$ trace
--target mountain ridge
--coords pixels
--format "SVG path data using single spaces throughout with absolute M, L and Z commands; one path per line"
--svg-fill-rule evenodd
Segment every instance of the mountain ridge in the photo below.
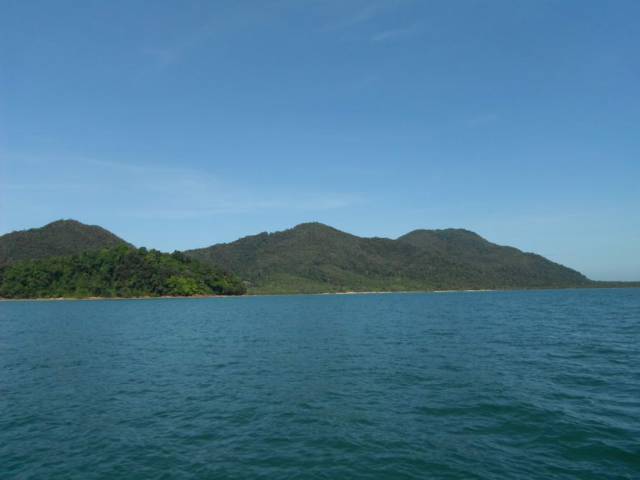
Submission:
M 317 222 L 308 222 L 283 231 L 246 236 L 236 241 L 188 251 L 184 253 L 203 262 L 215 264 L 234 272 L 249 282 L 250 290 L 257 293 L 317 293 L 323 291 L 387 291 L 410 290 L 529 288 L 583 286 L 590 281 L 580 273 L 532 253 L 523 252 L 513 247 L 497 245 L 466 229 L 415 230 L 395 239 L 376 237 L 360 237 Z

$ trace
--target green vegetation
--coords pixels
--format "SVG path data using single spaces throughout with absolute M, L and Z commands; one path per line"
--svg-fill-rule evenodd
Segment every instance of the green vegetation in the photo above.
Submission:
M 639 286 L 637 282 L 594 282 L 577 272 L 539 256 L 510 247 L 496 245 L 469 231 L 460 229 L 432 230 L 417 230 L 395 239 L 358 237 L 318 223 L 306 223 L 286 231 L 249 236 L 233 242 L 185 252 L 169 254 L 135 248 L 101 227 L 87 225 L 71 220 L 61 220 L 39 228 L 0 236 L 0 297 L 17 298 L 87 297 L 180 296 L 245 293 L 246 285 L 250 293 L 311 293 L 357 291 L 395 291 L 493 289 L 560 288 L 586 287 L 597 288 Z M 225 272 L 233 272 L 239 279 Z
M 113 248 L 87 252 L 77 255 L 22 261 L 0 268 L 0 297 L 9 298 L 106 297 L 183 296 L 218 294 L 225 295 L 240 295 L 245 293 L 245 287 L 237 278 L 213 267 L 204 265 L 178 252 L 168 254 L 153 250 L 137 249 L 124 245 Z
M 235 273 L 248 282 L 250 293 L 311 293 L 322 292 L 475 289 L 553 288 L 590 286 L 591 282 L 582 274 L 534 254 L 522 252 L 514 248 L 495 245 L 472 232 L 458 229 L 436 230 L 417 230 L 394 240 L 382 238 L 361 238 L 318 223 L 301 224 L 293 229 L 271 234 L 265 233 L 240 239 L 234 242 L 185 252 L 189 256 L 209 264 L 218 265 Z
M 95 251 L 106 248 L 129 244 L 110 232 L 98 226 L 89 226 L 73 220 L 59 220 L 39 228 L 9 233 L 0 237 L 0 266 L 6 265 L 24 260 L 33 260 L 51 257 L 77 254 L 89 251 Z

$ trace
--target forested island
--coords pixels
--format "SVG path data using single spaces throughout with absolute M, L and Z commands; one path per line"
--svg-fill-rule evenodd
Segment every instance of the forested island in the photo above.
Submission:
M 380 292 L 409 291 L 614 287 L 640 286 L 637 282 L 594 282 L 580 273 L 536 254 L 523 252 L 515 248 L 493 244 L 475 233 L 464 229 L 416 230 L 396 239 L 358 237 L 319 223 L 305 223 L 285 231 L 248 236 L 231 243 L 182 252 L 167 253 L 135 247 L 102 227 L 83 224 L 74 220 L 60 220 L 41 227 L 0 236 L 0 298 L 83 298 L 90 297 L 121 298 L 171 296 L 354 292 L 376 291 Z

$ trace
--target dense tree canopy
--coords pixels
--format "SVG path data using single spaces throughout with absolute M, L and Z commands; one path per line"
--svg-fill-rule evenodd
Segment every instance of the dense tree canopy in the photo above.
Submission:
M 185 296 L 214 294 L 237 295 L 245 293 L 245 288 L 239 279 L 211 266 L 205 265 L 178 252 L 172 254 L 162 253 L 156 250 L 138 249 L 123 245 L 117 247 L 68 256 L 18 262 L 0 269 L 0 296 L 7 298 L 32 298 L 87 297 L 94 296 L 107 297 L 170 296 Z

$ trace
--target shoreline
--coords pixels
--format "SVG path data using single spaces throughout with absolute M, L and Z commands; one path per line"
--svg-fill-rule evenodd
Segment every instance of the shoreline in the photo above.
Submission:
M 216 294 L 206 295 L 178 296 L 150 296 L 128 297 L 101 297 L 97 296 L 85 297 L 63 297 L 13 298 L 4 298 L 0 297 L 0 302 L 35 302 L 86 301 L 112 301 L 135 300 L 184 299 L 236 298 L 282 296 L 327 296 L 332 295 L 339 296 L 362 295 L 399 294 L 432 294 L 455 293 L 476 293 L 499 292 L 512 292 L 570 290 L 587 290 L 620 289 L 640 288 L 640 286 L 590 286 L 588 287 L 551 287 L 511 289 L 472 289 L 426 290 L 380 291 L 355 291 L 333 292 L 303 293 L 253 293 L 241 295 L 220 295 Z

